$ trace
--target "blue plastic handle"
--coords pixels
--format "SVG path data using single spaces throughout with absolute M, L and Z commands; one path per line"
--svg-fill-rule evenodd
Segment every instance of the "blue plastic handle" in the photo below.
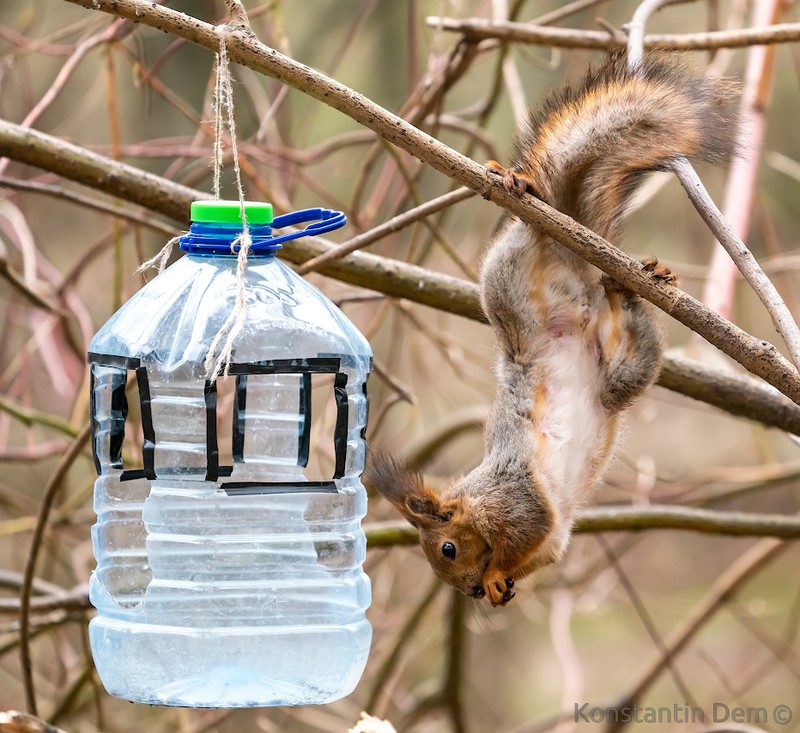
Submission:
M 269 244 L 273 245 L 307 236 L 313 236 L 337 229 L 344 225 L 347 220 L 344 213 L 337 211 L 319 208 L 311 208 L 285 214 L 272 219 L 271 227 L 275 229 L 310 222 L 304 229 L 278 236 L 269 240 Z

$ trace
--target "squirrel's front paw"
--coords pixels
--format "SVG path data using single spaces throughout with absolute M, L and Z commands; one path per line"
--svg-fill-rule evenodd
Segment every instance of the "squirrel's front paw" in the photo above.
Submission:
M 500 177 L 505 188 L 509 191 L 519 193 L 530 193 L 535 196 L 539 197 L 532 179 L 523 173 L 503 166 L 496 161 L 491 160 L 486 163 L 486 167 L 488 171 Z
M 514 585 L 514 578 L 507 577 L 502 572 L 495 570 L 487 570 L 483 577 L 483 590 L 493 606 L 505 606 L 515 595 L 512 589 Z

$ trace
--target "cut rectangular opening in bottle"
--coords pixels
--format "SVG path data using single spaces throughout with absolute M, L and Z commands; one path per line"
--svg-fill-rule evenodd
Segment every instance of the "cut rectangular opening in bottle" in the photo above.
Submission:
M 338 411 L 335 390 L 335 374 L 301 372 L 297 373 L 239 374 L 216 380 L 216 423 L 219 471 L 220 477 L 245 475 L 251 472 L 238 467 L 241 463 L 250 468 L 260 467 L 267 476 L 282 476 L 289 481 L 330 481 L 334 476 L 336 464 L 335 437 Z
M 141 376 L 136 365 L 128 365 L 124 359 L 92 355 L 102 361 L 92 363 L 91 380 L 91 403 L 93 426 L 93 449 L 95 464 L 99 474 L 111 470 L 122 470 L 121 479 L 127 480 L 145 476 L 145 432 L 143 424 L 142 398 L 141 393 L 143 382 L 146 390 L 146 379 Z

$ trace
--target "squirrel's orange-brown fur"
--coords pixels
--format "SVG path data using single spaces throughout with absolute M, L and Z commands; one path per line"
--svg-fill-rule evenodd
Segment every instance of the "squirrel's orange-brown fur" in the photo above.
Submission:
M 489 246 L 481 272 L 481 303 L 498 341 L 497 392 L 485 427 L 485 458 L 472 471 L 439 493 L 425 486 L 420 476 L 383 454 L 372 454 L 366 477 L 419 529 L 422 548 L 438 576 L 464 593 L 476 597 L 487 596 L 493 605 L 505 605 L 513 596 L 514 581 L 564 556 L 576 511 L 600 481 L 614 451 L 621 413 L 657 378 L 662 359 L 662 335 L 650 306 L 547 236 L 516 219 L 507 219 Z M 675 61 L 657 56 L 631 72 L 620 55 L 588 73 L 581 83 L 561 89 L 548 99 L 518 143 L 515 163 L 507 169 L 492 161 L 489 166 L 509 188 L 528 191 L 607 238 L 616 239 L 628 197 L 643 173 L 664 168 L 678 156 L 717 162 L 730 153 L 734 112 L 728 84 L 696 76 Z M 653 277 L 674 280 L 670 272 L 651 259 L 642 265 Z

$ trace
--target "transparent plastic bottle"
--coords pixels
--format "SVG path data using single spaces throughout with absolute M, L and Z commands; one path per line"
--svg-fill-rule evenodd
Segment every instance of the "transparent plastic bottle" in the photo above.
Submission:
M 366 494 L 360 479 L 365 457 L 366 381 L 371 363 L 371 347 L 342 312 L 323 295 L 275 257 L 279 241 L 299 234 L 273 238 L 272 228 L 317 219 L 305 232 L 314 233 L 339 225 L 338 212 L 307 210 L 273 220 L 269 204 L 247 204 L 246 214 L 253 241 L 246 274 L 246 321 L 234 344 L 229 381 L 205 379 L 204 359 L 210 343 L 235 307 L 237 259 L 229 247 L 242 228 L 238 202 L 194 202 L 191 231 L 180 240 L 185 255 L 138 292 L 102 327 L 90 344 L 93 445 L 98 474 L 93 497 L 97 520 L 92 532 L 97 567 L 90 580 L 90 598 L 98 612 L 90 623 L 90 645 L 101 680 L 110 693 L 135 702 L 198 707 L 240 707 L 324 703 L 351 693 L 364 670 L 372 633 L 364 613 L 370 602 L 370 582 L 362 568 L 366 544 L 360 521 L 366 511 Z M 307 475 L 313 389 L 331 398 L 333 476 L 311 481 Z M 224 387 L 231 392 L 233 404 L 229 447 L 218 434 L 218 396 Z M 140 411 L 143 436 L 125 434 L 129 411 Z M 141 452 L 141 464 L 128 466 L 130 456 Z M 227 447 L 231 465 L 220 464 Z

